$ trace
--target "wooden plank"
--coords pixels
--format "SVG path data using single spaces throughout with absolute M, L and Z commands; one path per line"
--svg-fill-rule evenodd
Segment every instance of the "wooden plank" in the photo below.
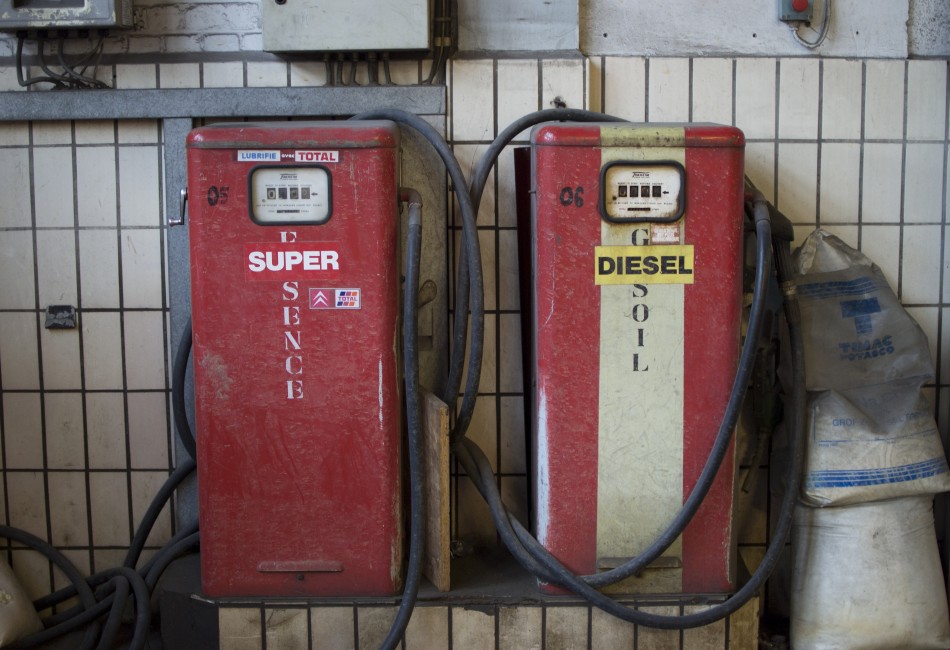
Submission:
M 426 550 L 422 572 L 440 592 L 450 591 L 449 461 L 449 410 L 446 404 L 430 393 L 426 393 L 424 400 L 425 478 L 426 514 Z

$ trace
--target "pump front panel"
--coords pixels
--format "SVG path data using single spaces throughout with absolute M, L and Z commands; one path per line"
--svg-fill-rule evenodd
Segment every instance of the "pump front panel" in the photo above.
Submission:
M 203 591 L 214 597 L 342 595 L 382 595 L 397 592 L 401 586 L 402 544 L 400 476 L 401 409 L 397 347 L 399 308 L 397 157 L 398 131 L 391 123 L 291 123 L 215 125 L 194 130 L 188 138 L 188 178 L 199 506 Z
M 541 542 L 575 573 L 590 574 L 612 568 L 646 548 L 671 521 L 698 478 L 721 422 L 737 364 L 741 311 L 741 245 L 743 210 L 743 135 L 735 128 L 704 125 L 563 124 L 538 127 L 532 137 L 535 296 L 535 454 L 536 531 Z M 684 534 L 640 577 L 626 580 L 613 590 L 638 593 L 721 593 L 733 590 L 735 549 L 732 522 L 734 460 L 730 452 L 707 499 Z

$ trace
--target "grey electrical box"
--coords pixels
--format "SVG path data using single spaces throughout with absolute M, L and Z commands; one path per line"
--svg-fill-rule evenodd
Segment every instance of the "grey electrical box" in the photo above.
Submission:
M 133 25 L 131 0 L 0 0 L 0 31 L 76 30 L 118 28 L 129 28 Z
M 779 4 L 779 20 L 786 22 L 807 22 L 811 21 L 813 12 L 813 0 L 778 0 Z
M 263 50 L 279 52 L 389 52 L 426 50 L 430 48 L 431 36 L 430 22 L 431 18 L 430 0 L 261 0 Z

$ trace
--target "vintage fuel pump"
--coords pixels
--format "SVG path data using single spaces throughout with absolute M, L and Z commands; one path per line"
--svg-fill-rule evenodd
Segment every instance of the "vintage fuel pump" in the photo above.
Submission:
M 400 448 L 402 413 L 399 331 L 398 204 L 397 167 L 399 132 L 393 122 L 357 122 L 226 124 L 194 129 L 188 140 L 194 360 L 203 590 L 210 596 L 378 595 L 398 593 L 403 579 L 403 519 Z
M 541 543 L 575 572 L 590 573 L 612 569 L 645 548 L 681 508 L 708 457 L 727 402 L 739 355 L 743 258 L 743 134 L 731 126 L 601 124 L 543 125 L 532 135 L 535 294 L 535 448 L 536 530 Z M 732 527 L 733 454 L 728 452 L 716 480 L 690 526 L 641 576 L 616 585 L 622 592 L 725 593 L 733 590 L 736 550 Z

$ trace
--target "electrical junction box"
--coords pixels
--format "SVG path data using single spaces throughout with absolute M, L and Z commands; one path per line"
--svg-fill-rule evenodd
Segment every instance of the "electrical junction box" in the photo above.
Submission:
M 267 51 L 290 52 L 385 52 L 428 50 L 431 42 L 431 0 L 261 0 L 263 49 Z
M 0 31 L 17 31 L 125 28 L 131 28 L 133 24 L 133 12 L 131 0 L 0 0 Z
M 813 0 L 779 0 L 779 20 L 786 22 L 808 22 L 812 20 L 813 6 Z

